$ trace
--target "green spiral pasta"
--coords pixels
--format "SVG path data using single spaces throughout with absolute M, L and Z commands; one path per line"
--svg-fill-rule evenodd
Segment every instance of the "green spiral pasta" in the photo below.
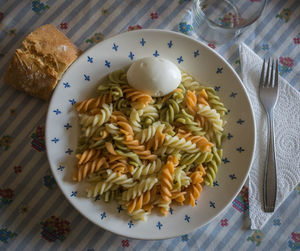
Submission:
M 117 153 L 122 156 L 131 159 L 131 163 L 134 163 L 135 167 L 137 165 L 141 165 L 142 163 L 140 159 L 137 154 L 136 154 L 132 152 L 127 152 L 119 150 L 116 150 Z
M 207 168 L 206 175 L 204 178 L 205 182 L 205 184 L 211 186 L 213 185 L 213 181 L 215 180 L 218 169 L 218 165 L 220 165 L 222 156 L 222 150 L 215 147 L 213 149 L 213 157 L 211 161 L 207 164 Z
M 148 106 L 143 108 L 143 109 L 138 110 L 141 115 L 141 122 L 144 126 L 148 126 L 152 124 L 153 124 L 153 122 L 157 121 L 159 117 L 158 111 L 156 107 L 152 105 L 148 105 Z
M 81 137 L 78 142 L 77 149 L 76 148 L 76 153 L 79 154 L 83 152 L 87 149 L 89 148 L 89 141 L 85 138 L 87 137 Z
M 115 136 L 114 140 L 115 138 L 114 144 L 116 147 L 118 149 L 124 152 L 129 151 L 129 149 L 122 143 L 120 142 L 123 141 L 123 137 L 120 137 L 116 138 Z
M 97 149 L 101 149 L 105 148 L 105 140 L 99 139 L 100 140 L 92 141 L 91 142 L 89 148 L 90 149 L 94 148 Z
M 186 93 L 186 89 L 182 83 L 180 83 L 177 89 L 181 90 L 179 91 L 177 91 L 172 94 L 172 100 L 173 98 L 176 102 L 180 103 L 182 102 L 184 98 Z
M 109 80 L 113 83 L 120 84 L 127 84 L 127 79 L 126 72 L 122 69 L 118 69 L 120 70 L 117 70 L 113 72 L 108 75 Z
M 227 111 L 227 110 L 224 106 L 224 105 L 220 100 L 220 99 L 215 93 L 214 89 L 212 88 L 208 90 L 206 90 L 206 91 L 208 95 L 208 102 L 212 108 L 216 110 L 220 115 L 221 117 L 224 116 Z
M 185 154 L 183 155 L 180 163 L 187 166 L 192 165 L 193 163 L 197 165 L 204 163 L 206 163 L 210 162 L 213 158 L 213 153 L 207 152 L 198 152 L 200 153 L 189 154 Z
M 175 115 L 179 113 L 180 111 L 180 107 L 176 100 L 172 99 L 168 99 L 168 101 L 166 103 L 165 107 L 161 109 L 160 116 L 161 120 L 170 123 L 174 121 Z
M 128 116 L 130 115 L 131 110 L 130 106 L 130 102 L 127 99 L 123 98 L 119 98 L 118 100 L 114 101 L 113 106 L 115 111 L 116 110 L 120 111 L 124 114 Z
M 182 124 L 187 125 L 199 126 L 198 125 L 198 123 L 194 121 L 194 117 L 186 112 L 185 109 L 181 109 L 181 111 L 175 116 L 176 120 L 175 121 Z

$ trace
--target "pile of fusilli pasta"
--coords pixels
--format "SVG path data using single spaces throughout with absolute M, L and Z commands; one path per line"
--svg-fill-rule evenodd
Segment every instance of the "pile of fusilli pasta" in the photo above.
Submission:
M 133 89 L 128 85 L 125 70 L 118 70 L 110 74 L 102 80 L 98 87 L 98 97 L 82 101 L 76 104 L 81 130 L 77 153 L 78 163 L 72 179 L 79 182 L 85 179 L 90 185 L 88 192 L 88 197 L 100 196 L 106 201 L 117 200 L 133 219 L 144 220 L 153 208 L 158 208 L 163 215 L 168 215 L 171 202 L 178 205 L 188 204 L 194 205 L 202 190 L 203 185 L 212 185 L 217 173 L 217 168 L 221 161 L 222 153 L 221 145 L 224 122 L 222 118 L 226 111 L 218 96 L 216 96 L 213 88 L 202 86 L 189 75 L 182 71 L 182 81 L 178 88 L 164 97 L 154 98 L 143 92 Z

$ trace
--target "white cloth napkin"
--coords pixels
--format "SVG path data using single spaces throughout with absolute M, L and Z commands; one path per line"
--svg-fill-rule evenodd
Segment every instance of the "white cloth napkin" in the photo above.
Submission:
M 275 141 L 277 164 L 277 180 L 278 186 L 277 191 L 276 210 L 300 181 L 300 94 L 285 80 L 279 76 L 279 94 L 276 106 L 274 110 Z M 263 196 L 262 190 L 263 186 L 264 160 L 266 155 L 267 127 L 266 117 L 263 106 L 261 105 L 258 94 L 258 87 L 263 60 L 248 47 L 243 43 L 239 47 L 240 52 L 241 72 L 242 79 L 252 103 L 252 107 L 254 112 L 256 128 L 256 148 L 254 152 L 254 156 L 252 165 L 249 176 L 249 211 L 251 223 L 251 229 L 261 229 L 268 220 L 274 213 L 265 213 L 262 206 Z

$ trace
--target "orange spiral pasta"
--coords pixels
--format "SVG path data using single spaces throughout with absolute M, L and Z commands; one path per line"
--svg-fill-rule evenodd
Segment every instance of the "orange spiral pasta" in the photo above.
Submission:
M 110 164 L 116 161 L 120 161 L 122 162 L 127 161 L 127 158 L 119 155 L 115 155 L 109 154 L 107 155 L 108 161 L 109 165 Z
M 114 163 L 110 165 L 109 164 L 109 168 L 113 170 L 113 171 L 118 173 L 119 174 L 128 172 L 127 163 L 123 163 L 123 162 L 118 161 Z
M 132 128 L 130 124 L 128 123 L 130 122 L 126 122 L 120 121 L 116 123 L 122 128 L 120 128 L 120 132 L 121 132 L 126 135 L 133 135 L 134 133 Z
M 195 92 L 196 91 L 192 91 L 188 90 L 186 94 L 185 102 L 189 112 L 194 116 L 196 115 L 197 109 L 197 98 Z
M 132 135 L 127 135 L 123 141 L 121 142 L 125 145 L 131 150 L 139 156 L 141 160 L 148 160 L 153 161 L 157 159 L 157 155 L 151 154 L 151 151 L 146 149 L 145 145 L 141 145 L 138 140 L 134 139 Z
M 172 175 L 174 172 L 174 168 L 178 165 L 178 161 L 177 157 L 173 156 L 169 156 L 167 161 L 165 165 L 162 168 L 161 172 L 160 191 L 160 202 L 162 205 L 165 204 L 170 204 L 170 203 L 172 199 L 172 195 L 171 191 L 173 186 L 173 179 Z M 160 211 L 163 215 L 167 215 L 168 211 L 164 206 L 160 206 L 160 203 L 158 206 L 160 207 Z
M 202 178 L 203 177 L 206 175 L 206 171 L 202 164 L 199 164 L 196 170 L 200 172 Z
M 89 161 L 93 160 L 97 158 L 101 155 L 101 151 L 93 149 L 89 149 L 85 150 L 82 154 L 77 154 L 76 157 L 78 159 L 78 163 L 79 165 L 84 164 Z
M 100 136 L 95 136 L 91 139 L 95 140 L 93 141 L 102 140 L 108 137 L 109 136 L 109 132 L 108 134 L 107 130 L 103 129 L 105 130 L 102 130 L 102 135 Z
M 204 168 L 203 167 L 201 163 L 197 168 L 198 169 L 190 174 L 191 184 L 187 187 L 186 192 L 186 202 L 191 205 L 194 206 L 195 206 L 195 200 L 199 197 L 201 192 L 202 192 L 202 185 L 201 185 L 204 181 L 203 177 L 205 174 L 206 173 Z
M 188 132 L 185 130 L 181 128 L 178 128 L 177 133 L 176 135 L 181 138 L 184 138 L 190 136 L 191 134 L 192 133 Z
M 206 89 L 202 89 L 200 93 L 197 94 L 197 104 L 201 104 L 209 106 L 208 99 L 208 95 L 206 91 L 204 90 Z
M 199 123 L 199 126 L 203 128 L 204 127 L 207 120 L 206 117 L 198 115 L 195 117 L 195 121 Z
M 113 155 L 117 155 L 117 154 L 111 142 L 105 142 L 105 145 L 106 149 L 108 152 L 109 153 Z
M 202 89 L 197 95 L 197 104 L 201 104 L 207 106 L 209 106 L 208 99 L 208 95 L 206 91 L 204 90 L 206 89 Z M 204 127 L 207 120 L 206 117 L 202 116 L 201 116 L 197 114 L 197 116 L 195 118 L 196 121 L 200 123 L 198 124 L 202 127 Z
M 215 145 L 209 141 L 208 140 L 206 137 L 202 136 L 194 136 L 189 132 L 187 132 L 181 129 L 179 129 L 177 134 L 179 138 L 183 138 L 187 140 L 189 140 L 193 143 L 195 143 L 198 148 L 202 151 L 211 152 L 211 148 Z
M 163 133 L 161 128 L 157 128 L 159 129 L 157 130 L 155 136 L 150 139 L 147 143 L 146 149 L 153 149 L 154 151 L 156 150 L 163 145 L 165 138 L 165 133 Z
M 151 210 L 152 206 L 150 203 L 152 198 L 156 195 L 156 187 L 155 185 L 152 189 L 145 192 L 139 196 L 134 199 L 131 200 L 127 205 L 128 208 L 127 209 L 129 213 L 131 213 L 138 210 L 143 208 L 143 209 L 147 211 Z
M 107 166 L 107 163 L 105 157 L 101 157 L 96 159 L 95 159 L 92 161 L 87 162 L 81 165 L 79 165 L 76 171 L 73 176 L 73 180 L 76 181 L 80 182 L 82 180 L 89 174 L 95 173 L 95 172 L 99 171 L 100 168 L 104 166 Z
M 171 197 L 172 201 L 175 201 L 176 203 L 176 204 L 180 205 L 184 205 L 183 204 L 185 200 L 185 196 L 186 192 L 184 191 L 185 192 L 179 191 L 173 191 L 171 192 L 172 196 Z
M 196 171 L 192 173 L 191 173 L 190 177 L 191 179 L 191 183 L 194 184 L 201 183 L 203 182 L 202 173 L 200 171 Z
M 117 123 L 117 126 L 118 124 L 120 128 L 120 132 L 126 135 L 133 135 L 134 133 L 132 128 L 127 118 L 122 112 L 118 111 L 113 111 L 110 120 L 111 118 L 111 122 L 113 122 Z
M 175 90 L 171 92 L 172 96 L 174 93 L 181 93 L 184 91 L 182 89 L 178 88 L 175 89 Z
M 195 206 L 196 200 L 200 195 L 200 194 L 202 191 L 202 185 L 199 183 L 195 184 L 190 184 L 186 190 L 186 197 L 185 201 L 186 203 L 192 205 L 190 206 Z
M 90 112 L 92 113 L 90 114 L 97 114 L 100 109 L 102 108 L 103 104 L 108 104 L 112 103 L 112 96 L 110 91 L 109 93 L 103 94 L 98 97 L 94 98 L 93 98 L 79 102 L 78 102 L 75 104 L 77 112 L 81 113 Z
M 142 207 L 143 211 L 144 209 L 145 211 L 150 213 L 152 208 L 154 207 L 153 203 L 155 200 L 157 196 L 157 186 L 154 186 L 150 191 L 150 201 L 148 203 L 144 203 Z
M 124 95 L 125 93 L 126 98 L 134 102 L 135 102 L 147 105 L 150 103 L 153 103 L 153 101 L 152 97 L 148 94 L 144 92 L 137 90 L 133 88 L 128 85 L 124 85 L 122 86 L 123 90 Z
M 129 123 L 127 118 L 122 112 L 118 111 L 113 111 L 111 116 L 110 119 L 111 122 L 116 122 L 118 121 L 127 122 Z
M 107 154 L 109 155 L 106 156 L 108 160 L 108 166 L 107 168 L 111 169 L 115 172 L 120 173 L 118 174 L 130 172 L 133 170 L 133 166 L 128 164 L 127 160 L 128 159 L 122 156 L 118 155 Z
M 215 145 L 213 144 L 209 141 L 208 140 L 208 139 L 202 136 L 190 136 L 185 139 L 188 140 L 189 140 L 196 144 L 198 148 L 202 151 L 211 152 L 211 148 Z

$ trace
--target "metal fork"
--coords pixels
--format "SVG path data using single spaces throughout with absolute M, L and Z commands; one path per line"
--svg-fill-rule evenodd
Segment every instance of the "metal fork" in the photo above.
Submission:
M 275 79 L 273 78 L 274 72 L 274 60 L 272 60 L 272 65 L 270 70 L 270 60 L 269 58 L 267 68 L 266 77 L 264 77 L 265 73 L 265 61 L 264 59 L 259 86 L 259 94 L 260 100 L 264 108 L 267 115 L 268 131 L 267 154 L 265 161 L 264 171 L 263 192 L 263 204 L 265 212 L 274 212 L 277 190 L 276 160 L 275 151 L 274 138 L 273 115 L 273 108 L 276 104 L 278 91 L 278 60 L 276 60 Z

